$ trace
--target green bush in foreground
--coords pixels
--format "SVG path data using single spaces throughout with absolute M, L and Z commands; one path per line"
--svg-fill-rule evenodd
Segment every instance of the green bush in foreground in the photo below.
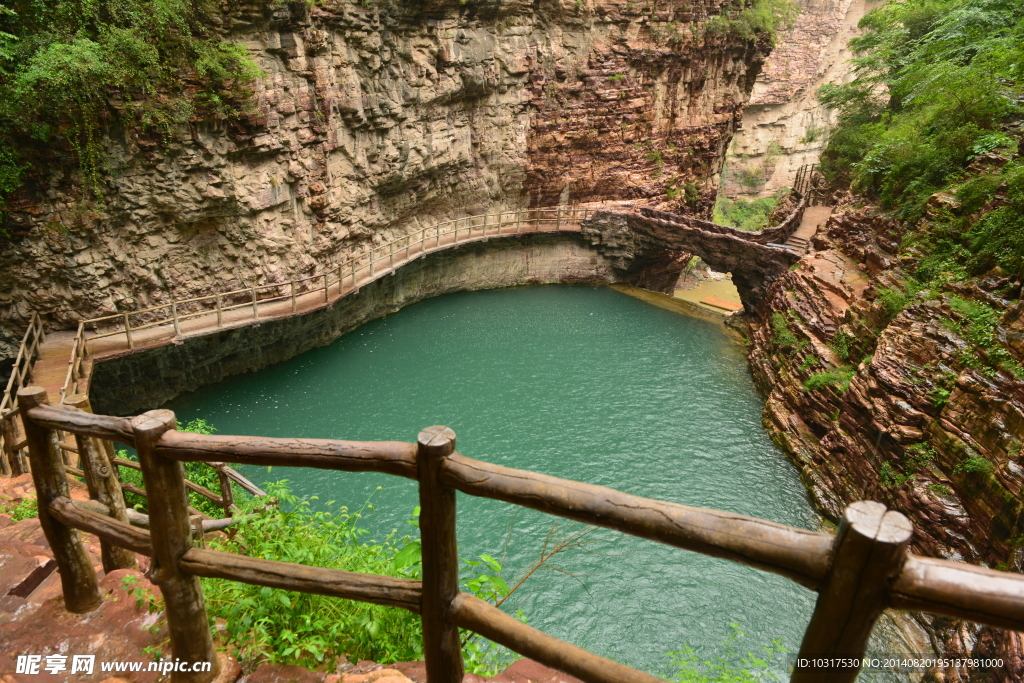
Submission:
M 311 594 L 280 590 L 217 579 L 202 579 L 210 618 L 225 618 L 227 643 L 239 648 L 244 659 L 317 666 L 338 656 L 384 662 L 419 659 L 422 653 L 422 635 L 418 616 L 400 609 Z M 357 526 L 364 510 L 353 511 L 328 501 L 326 511 L 312 509 L 310 500 L 302 500 L 291 494 L 285 482 L 267 485 L 269 497 L 247 500 L 242 510 L 250 517 L 237 525 L 233 539 L 214 542 L 211 547 L 252 557 L 387 576 L 408 576 L 407 568 L 396 564 L 403 540 L 390 537 L 379 543 L 364 539 L 369 532 Z
M 218 475 L 212 467 L 202 462 L 183 462 L 186 479 L 210 490 L 216 494 L 220 494 L 220 484 Z M 225 516 L 223 508 L 205 497 L 193 491 L 189 491 L 189 505 L 212 518 L 221 518 Z M 213 434 L 217 430 L 203 419 L 195 419 L 180 427 L 180 431 L 202 434 Z M 120 466 L 119 469 L 122 482 L 144 488 L 142 473 L 138 470 Z M 145 512 L 148 508 L 147 498 L 126 490 L 125 495 L 126 504 L 134 509 Z M 232 482 L 233 498 L 237 504 L 249 497 L 248 493 Z M 125 450 L 118 450 L 117 457 L 137 462 L 137 457 Z
M 224 636 L 228 644 L 237 648 L 242 659 L 320 667 L 343 655 L 354 661 L 364 659 L 383 663 L 423 659 L 421 617 L 405 610 L 349 600 L 262 587 L 218 579 L 202 579 L 210 619 L 226 619 Z M 329 500 L 325 510 L 314 510 L 310 501 L 291 494 L 286 482 L 266 485 L 269 497 L 249 499 L 242 508 L 247 518 L 236 526 L 232 538 L 211 543 L 211 547 L 253 557 L 370 574 L 419 579 L 421 543 L 410 536 L 399 537 L 395 531 L 381 542 L 367 539 L 369 532 L 358 525 L 363 515 L 374 507 L 368 502 L 356 512 Z M 509 594 L 509 588 L 501 577 L 502 564 L 484 554 L 479 561 L 465 561 L 462 589 L 494 604 Z M 464 632 L 464 658 L 469 672 L 493 677 L 516 659 L 512 652 Z M 408 523 L 418 527 L 418 507 Z

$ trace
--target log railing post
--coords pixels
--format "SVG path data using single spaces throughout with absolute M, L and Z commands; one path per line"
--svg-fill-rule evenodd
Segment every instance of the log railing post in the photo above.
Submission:
M 179 319 L 176 302 L 172 301 L 171 306 L 172 315 L 174 331 L 175 331 L 175 336 L 180 336 L 181 334 Z
M 69 497 L 67 477 L 55 431 L 34 424 L 29 414 L 33 408 L 49 404 L 45 389 L 38 386 L 29 386 L 18 390 L 18 400 L 32 464 L 32 475 L 37 497 L 38 513 L 40 524 L 58 567 L 66 609 L 73 613 L 85 613 L 96 609 L 102 601 L 94 568 L 76 529 L 59 522 L 50 515 L 49 506 L 56 498 Z
M 221 294 L 217 293 L 215 297 L 215 304 L 217 319 L 217 327 L 219 328 L 223 326 L 223 314 L 222 305 Z
M 18 412 L 13 411 L 9 411 L 2 416 L 2 431 L 4 442 L 4 454 L 10 466 L 11 476 L 17 476 L 29 472 L 19 449 L 15 448 L 18 442 L 18 432 L 15 420 Z
M 128 312 L 123 312 L 123 319 L 125 331 L 127 342 L 129 349 L 134 349 L 133 339 L 132 339 Z
M 464 674 L 459 631 L 452 618 L 452 602 L 459 593 L 458 559 L 456 541 L 456 493 L 454 489 L 442 485 L 440 479 L 443 460 L 455 450 L 455 433 L 447 427 L 435 426 L 423 430 L 418 437 L 417 462 L 421 513 L 420 520 L 422 547 L 422 598 L 421 613 L 427 678 L 433 683 L 461 683 Z
M 861 659 L 865 653 L 873 626 L 888 604 L 889 585 L 904 564 L 914 527 L 902 513 L 887 510 L 883 504 L 872 501 L 858 501 L 846 508 L 834 543 L 830 572 L 820 589 L 815 609 L 801 644 L 798 660 L 813 660 L 817 658 L 840 658 Z M 791 683 L 854 683 L 860 667 L 847 669 L 805 667 L 797 666 L 791 679 Z
M 6 430 L 0 432 L 0 441 L 2 441 L 3 448 L 0 452 L 0 475 L 6 478 L 12 476 L 12 468 L 11 464 L 13 460 L 8 454 L 10 449 L 8 440 L 6 436 Z
M 76 433 L 75 439 L 86 484 L 91 498 L 100 502 L 108 508 L 112 518 L 125 524 L 129 524 L 122 488 L 115 472 L 116 468 L 108 458 L 106 450 L 97 439 Z M 134 553 L 130 550 L 109 543 L 101 538 L 100 543 L 102 560 L 104 571 L 108 573 L 117 569 L 134 568 L 136 565 Z M 76 394 L 66 398 L 66 404 L 85 412 L 92 413 L 88 395 Z
M 296 284 L 293 279 L 290 283 L 290 289 L 291 311 L 294 314 L 297 310 L 296 288 Z
M 226 471 L 226 467 L 225 463 L 209 463 L 217 471 L 221 495 L 221 505 L 224 509 L 226 518 L 232 516 L 232 507 L 234 506 L 233 493 L 231 486 L 231 481 Z
M 158 456 L 154 447 L 163 434 L 175 426 L 174 413 L 168 410 L 154 410 L 135 417 L 131 421 L 149 505 L 150 531 L 154 553 L 150 579 L 161 588 L 166 606 L 166 613 L 173 656 L 185 662 L 212 662 L 212 671 L 199 673 L 176 671 L 172 673 L 172 683 L 207 683 L 216 677 L 220 666 L 214 650 L 199 578 L 182 572 L 178 562 L 192 546 L 192 534 L 183 466 L 180 462 Z
M 259 319 L 258 308 L 257 291 L 254 285 L 251 289 L 252 303 L 253 317 L 254 321 Z

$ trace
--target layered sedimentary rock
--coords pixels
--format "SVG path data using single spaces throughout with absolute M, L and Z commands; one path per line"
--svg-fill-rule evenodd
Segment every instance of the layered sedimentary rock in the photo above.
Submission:
M 791 29 L 781 34 L 777 46 L 767 60 L 755 83 L 751 97 L 745 108 L 742 127 L 738 129 L 730 146 L 726 172 L 722 175 L 721 190 L 730 196 L 769 196 L 784 187 L 792 187 L 800 165 L 816 163 L 827 142 L 829 129 L 834 125 L 836 113 L 818 103 L 817 92 L 822 85 L 843 83 L 850 75 L 852 55 L 846 43 L 857 34 L 857 24 L 873 3 L 869 0 L 798 0 L 800 12 Z
M 835 215 L 814 242 L 817 250 L 772 284 L 753 321 L 750 356 L 755 378 L 768 397 L 764 420 L 767 430 L 797 464 L 818 508 L 835 520 L 848 503 L 862 499 L 878 500 L 908 515 L 915 525 L 914 552 L 1017 571 L 1022 569 L 1024 461 L 1021 456 L 1024 427 L 1024 382 L 979 356 L 986 351 L 966 341 L 966 321 L 950 306 L 958 301 L 978 301 L 1001 313 L 1001 340 L 1019 362 L 1024 357 L 1024 306 L 1018 302 L 1020 285 L 995 272 L 968 285 L 950 285 L 926 296 L 900 295 L 901 264 L 897 256 L 902 235 L 893 223 L 866 210 L 851 210 Z M 928 619 L 938 652 L 1004 657 L 1006 668 L 984 681 L 1019 681 L 1024 674 L 1020 636 L 935 617 Z M 968 681 L 968 671 L 942 671 L 943 681 Z
M 319 272 L 374 244 L 457 215 L 580 201 L 653 197 L 685 185 L 692 211 L 707 211 L 714 193 L 710 185 L 767 49 L 753 40 L 701 29 L 708 19 L 720 13 L 723 1 L 634 3 L 630 0 L 556 0 L 433 4 L 331 1 L 323 3 L 230 3 L 223 16 L 224 36 L 244 43 L 266 75 L 256 84 L 249 115 L 231 121 L 196 121 L 166 142 L 137 131 L 111 131 L 105 142 L 108 157 L 101 202 L 87 198 L 70 152 L 55 146 L 51 157 L 37 159 L 25 192 L 10 203 L 9 232 L 0 254 L 0 356 L 9 356 L 32 311 L 43 313 L 48 328 L 72 327 L 76 320 L 245 285 L 280 281 Z

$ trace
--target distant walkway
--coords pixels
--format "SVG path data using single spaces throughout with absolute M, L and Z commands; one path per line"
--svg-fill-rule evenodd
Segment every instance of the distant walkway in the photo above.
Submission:
M 77 332 L 65 331 L 49 333 L 42 344 L 31 374 L 33 383 L 45 387 L 52 402 L 59 402 L 69 395 L 88 393 L 92 366 L 95 360 L 119 356 L 140 349 L 155 348 L 222 329 L 229 329 L 302 314 L 329 305 L 423 256 L 466 244 L 526 234 L 580 232 L 580 223 L 595 211 L 591 208 L 556 208 L 527 210 L 466 217 L 423 228 L 409 235 L 358 254 L 315 275 L 286 282 L 267 284 L 199 297 L 177 300 L 140 310 L 81 321 Z
M 329 305 L 423 256 L 471 243 L 538 233 L 583 233 L 606 256 L 647 255 L 658 251 L 686 249 L 700 255 L 717 270 L 733 273 L 741 294 L 755 301 L 764 274 L 788 268 L 793 251 L 777 244 L 764 244 L 774 239 L 786 239 L 804 204 L 780 226 L 751 234 L 696 219 L 643 209 L 644 216 L 630 212 L 632 207 L 611 203 L 580 208 L 534 209 L 464 217 L 431 226 L 349 257 L 336 264 L 323 265 L 320 273 L 290 281 L 260 285 L 174 301 L 142 309 L 82 321 L 76 332 L 55 332 L 46 336 L 32 371 L 33 383 L 44 387 L 53 402 L 62 402 L 68 396 L 88 393 L 93 364 L 97 360 L 126 355 L 136 350 L 181 343 L 184 339 L 303 314 Z M 607 235 L 592 219 L 596 214 L 629 224 L 630 237 L 626 243 L 615 237 L 617 226 Z M 818 217 L 824 207 L 809 207 L 807 213 L 815 217 L 811 222 L 805 217 L 796 234 L 811 233 L 828 216 Z M 627 209 L 627 213 L 617 213 L 613 209 Z

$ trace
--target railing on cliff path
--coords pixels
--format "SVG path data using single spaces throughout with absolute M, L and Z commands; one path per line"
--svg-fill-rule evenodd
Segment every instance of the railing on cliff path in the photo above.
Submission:
M 806 199 L 808 207 L 818 204 L 826 198 L 825 180 L 820 170 L 818 164 L 806 164 L 800 166 L 795 177 L 793 189 Z
M 18 410 L 16 394 L 19 389 L 26 385 L 31 376 L 31 370 L 38 353 L 40 345 L 45 338 L 45 333 L 39 314 L 33 313 L 28 327 L 23 337 L 8 381 L 0 401 L 0 473 L 4 476 L 17 476 L 27 471 L 21 452 L 27 444 L 19 432 Z
M 606 488 L 476 461 L 455 452 L 455 434 L 446 427 L 429 427 L 419 434 L 417 443 L 375 442 L 206 435 L 176 431 L 174 413 L 160 409 L 132 418 L 95 415 L 49 404 L 44 388 L 27 386 L 18 392 L 38 497 L 40 521 L 59 568 L 67 610 L 81 614 L 96 609 L 102 600 L 96 575 L 75 529 L 91 532 L 111 547 L 123 548 L 153 557 L 151 576 L 164 595 L 173 656 L 177 661 L 217 663 L 199 577 L 213 577 L 275 588 L 327 595 L 402 608 L 421 615 L 427 675 L 431 683 L 461 683 L 463 674 L 459 628 L 469 629 L 526 656 L 591 683 L 655 683 L 661 680 L 598 656 L 525 625 L 487 602 L 459 591 L 456 533 L 456 491 L 515 504 L 780 574 L 818 592 L 816 606 L 800 647 L 800 659 L 851 658 L 860 663 L 875 621 L 886 608 L 918 610 L 1024 631 L 1024 576 L 915 555 L 907 551 L 913 530 L 906 517 L 875 502 L 861 501 L 846 508 L 837 535 L 800 529 L 747 516 L 642 498 Z M 422 580 L 366 575 L 195 548 L 181 463 L 210 461 L 386 473 L 419 481 Z M 135 446 L 149 495 L 150 532 L 132 527 L 99 500 L 80 502 L 69 499 L 66 472 L 53 430 L 72 432 L 84 447 L 99 452 L 96 441 L 117 441 Z M 791 680 L 798 683 L 847 683 L 855 680 L 859 667 L 797 666 Z M 172 672 L 173 682 L 207 683 L 217 672 Z
M 150 307 L 81 321 L 74 340 L 61 398 L 81 393 L 87 388 L 89 371 L 87 361 L 90 357 L 89 343 L 100 339 L 123 335 L 127 349 L 135 349 L 139 331 L 166 326 L 168 334 L 175 338 L 182 334 L 182 323 L 187 320 L 205 319 L 217 328 L 297 313 L 300 299 L 321 291 L 325 302 L 341 298 L 423 255 L 462 244 L 518 234 L 569 231 L 578 231 L 580 223 L 596 211 L 588 208 L 560 207 L 545 209 L 533 209 L 469 216 L 422 228 L 405 236 L 377 246 L 329 267 L 325 266 L 321 273 L 285 282 L 264 284 L 197 297 L 181 299 Z M 114 328 L 90 333 L 89 329 L 104 325 Z M 137 315 L 145 317 L 141 324 L 132 322 Z
M 21 408 L 16 393 L 31 380 L 31 367 L 46 336 L 39 315 L 34 313 L 22 341 L 8 382 L 0 401 L 0 473 L 4 476 L 19 476 L 29 472 L 29 464 L 21 453 L 28 445 Z M 132 461 L 116 457 L 112 443 L 105 441 L 103 453 L 94 453 L 78 440 L 72 440 L 59 431 L 55 434 L 55 444 L 61 451 L 66 473 L 84 478 L 90 492 L 109 506 L 114 499 L 124 512 L 123 490 L 144 497 L 148 496 L 144 488 L 118 481 L 117 466 L 140 470 L 140 465 Z M 254 495 L 266 494 L 236 471 L 222 463 L 211 463 L 217 475 L 220 490 L 219 494 L 191 481 L 186 481 L 186 487 L 222 508 L 227 518 L 239 509 L 234 504 L 231 482 Z M 63 401 L 72 408 L 92 412 L 86 395 L 77 394 L 63 397 Z M 189 508 L 194 515 L 207 516 L 194 509 Z

